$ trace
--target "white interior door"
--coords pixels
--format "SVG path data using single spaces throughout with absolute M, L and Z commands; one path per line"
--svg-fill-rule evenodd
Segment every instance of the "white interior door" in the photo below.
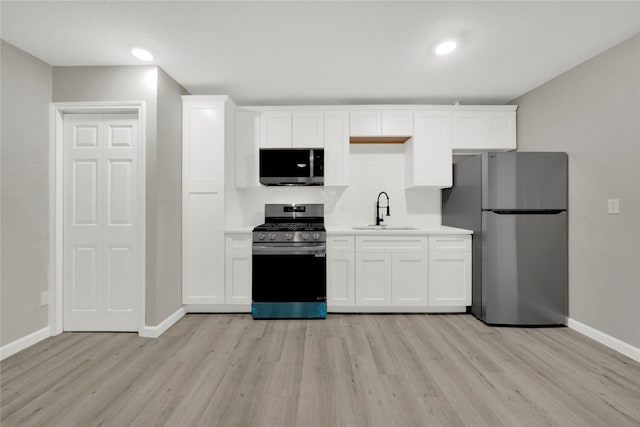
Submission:
M 64 119 L 64 202 L 63 243 L 64 331 L 137 331 L 142 325 L 143 266 L 142 257 L 142 204 L 140 186 L 142 181 L 139 169 L 140 150 L 136 114 L 65 114 Z

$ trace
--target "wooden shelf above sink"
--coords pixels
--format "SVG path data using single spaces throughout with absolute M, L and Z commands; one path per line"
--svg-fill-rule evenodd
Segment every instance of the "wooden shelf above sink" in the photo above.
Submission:
M 402 144 L 412 138 L 411 136 L 360 136 L 362 137 L 354 136 L 350 136 L 350 144 Z

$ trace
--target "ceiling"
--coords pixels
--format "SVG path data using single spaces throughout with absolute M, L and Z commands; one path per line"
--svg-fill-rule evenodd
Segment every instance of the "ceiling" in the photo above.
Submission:
M 54 66 L 107 65 L 139 65 L 143 62 L 129 55 L 128 46 L 134 44 L 144 46 L 156 56 L 153 61 L 193 94 L 228 94 L 240 105 L 405 103 L 506 103 L 633 35 L 640 32 L 640 2 L 512 1 L 491 2 L 437 1 L 288 1 L 282 2 L 260 1 L 137 1 L 4 1 L 0 3 L 1 22 L 0 33 L 4 40 Z M 445 38 L 457 39 L 459 48 L 449 56 L 435 56 L 433 46 Z

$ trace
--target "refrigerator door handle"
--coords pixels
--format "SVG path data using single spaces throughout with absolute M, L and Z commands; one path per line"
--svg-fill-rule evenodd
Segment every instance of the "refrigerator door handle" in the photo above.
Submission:
M 559 214 L 566 211 L 561 209 L 553 210 L 524 210 L 502 209 L 483 209 L 483 211 L 491 212 L 500 215 L 552 215 Z

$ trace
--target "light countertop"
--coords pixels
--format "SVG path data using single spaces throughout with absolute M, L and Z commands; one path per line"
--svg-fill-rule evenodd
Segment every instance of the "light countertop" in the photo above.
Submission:
M 351 227 L 353 226 L 325 226 L 329 235 L 469 235 L 474 233 L 470 230 L 445 226 L 441 226 L 421 228 L 414 230 L 356 230 Z
M 474 233 L 470 230 L 445 226 L 428 227 L 415 230 L 356 230 L 347 225 L 345 226 L 325 226 L 328 234 L 331 235 L 469 235 Z M 241 227 L 236 227 L 225 229 L 225 234 L 244 233 L 251 233 L 253 229 L 253 226 L 245 226 Z

